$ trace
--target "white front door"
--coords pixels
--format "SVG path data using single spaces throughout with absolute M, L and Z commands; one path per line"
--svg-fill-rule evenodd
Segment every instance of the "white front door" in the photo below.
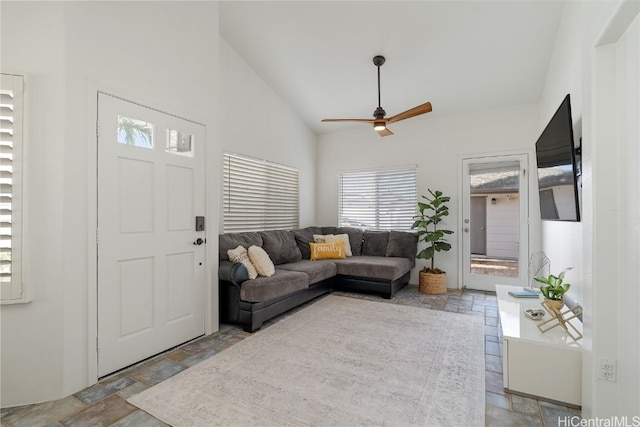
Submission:
M 463 286 L 473 289 L 495 291 L 495 284 L 526 286 L 528 274 L 527 270 L 528 258 L 528 181 L 526 171 L 528 159 L 527 154 L 476 158 L 466 158 L 462 160 L 462 221 L 462 243 L 463 253 L 462 274 Z M 477 228 L 483 228 L 485 246 L 481 254 L 473 243 Z M 473 206 L 479 202 L 484 203 L 483 210 Z
M 196 216 L 204 217 L 204 126 L 105 94 L 98 93 L 98 376 L 103 376 L 194 338 L 204 334 L 204 280 L 205 262 L 204 226 L 196 228 Z

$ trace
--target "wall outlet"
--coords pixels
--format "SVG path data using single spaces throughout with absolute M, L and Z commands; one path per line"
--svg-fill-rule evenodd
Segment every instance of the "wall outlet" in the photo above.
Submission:
M 617 361 L 609 359 L 599 358 L 597 366 L 598 372 L 598 378 L 605 381 L 616 382 L 617 376 Z

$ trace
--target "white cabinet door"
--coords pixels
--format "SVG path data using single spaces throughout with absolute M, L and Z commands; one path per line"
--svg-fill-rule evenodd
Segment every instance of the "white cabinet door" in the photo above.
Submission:
M 201 125 L 101 93 L 98 99 L 98 375 L 103 376 L 196 337 L 204 334 L 204 276 L 205 244 L 193 244 L 204 237 L 204 230 L 196 231 L 195 216 L 204 216 L 204 152 L 205 130 Z

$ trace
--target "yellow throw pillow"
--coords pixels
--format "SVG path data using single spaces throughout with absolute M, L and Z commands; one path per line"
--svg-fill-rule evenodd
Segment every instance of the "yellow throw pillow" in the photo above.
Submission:
M 240 263 L 244 264 L 246 268 L 248 273 L 249 279 L 255 279 L 258 275 L 256 269 L 250 260 L 247 251 L 243 246 L 240 245 L 234 249 L 229 249 L 227 252 L 229 260 L 233 262 Z
M 352 257 L 352 252 L 348 234 L 340 234 L 336 235 L 332 234 L 322 235 L 317 235 L 313 234 L 314 243 L 325 243 L 340 242 L 340 241 L 344 242 L 344 249 L 346 257 Z
M 272 261 L 266 251 L 262 248 L 256 245 L 249 247 L 248 251 L 248 255 L 250 260 L 254 266 L 257 272 L 260 276 L 264 276 L 271 277 L 275 272 L 275 267 Z
M 310 243 L 311 260 L 328 259 L 345 259 L 346 257 L 344 247 L 344 242 L 340 241 L 339 242 L 325 243 Z

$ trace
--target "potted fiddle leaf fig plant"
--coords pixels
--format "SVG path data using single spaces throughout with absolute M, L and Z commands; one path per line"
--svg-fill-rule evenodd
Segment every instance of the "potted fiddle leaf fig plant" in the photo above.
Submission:
M 537 282 L 542 283 L 540 290 L 544 297 L 547 304 L 556 312 L 562 309 L 564 302 L 564 294 L 569 290 L 571 285 L 568 283 L 563 283 L 566 273 L 574 268 L 572 267 L 566 268 L 557 276 L 550 274 L 546 278 L 542 277 L 536 277 L 534 278 Z
M 419 286 L 420 292 L 435 294 L 447 293 L 446 280 L 446 272 L 440 269 L 435 267 L 435 256 L 436 252 L 447 251 L 451 250 L 451 244 L 446 241 L 445 236 L 453 234 L 452 230 L 443 229 L 438 226 L 443 219 L 450 214 L 446 203 L 450 201 L 450 197 L 444 195 L 441 191 L 428 189 L 429 196 L 421 195 L 426 202 L 418 202 L 418 207 L 419 215 L 414 217 L 415 221 L 411 227 L 417 231 L 418 241 L 424 242 L 428 245 L 416 255 L 416 258 L 423 259 L 431 259 L 430 267 L 425 266 L 419 273 Z

